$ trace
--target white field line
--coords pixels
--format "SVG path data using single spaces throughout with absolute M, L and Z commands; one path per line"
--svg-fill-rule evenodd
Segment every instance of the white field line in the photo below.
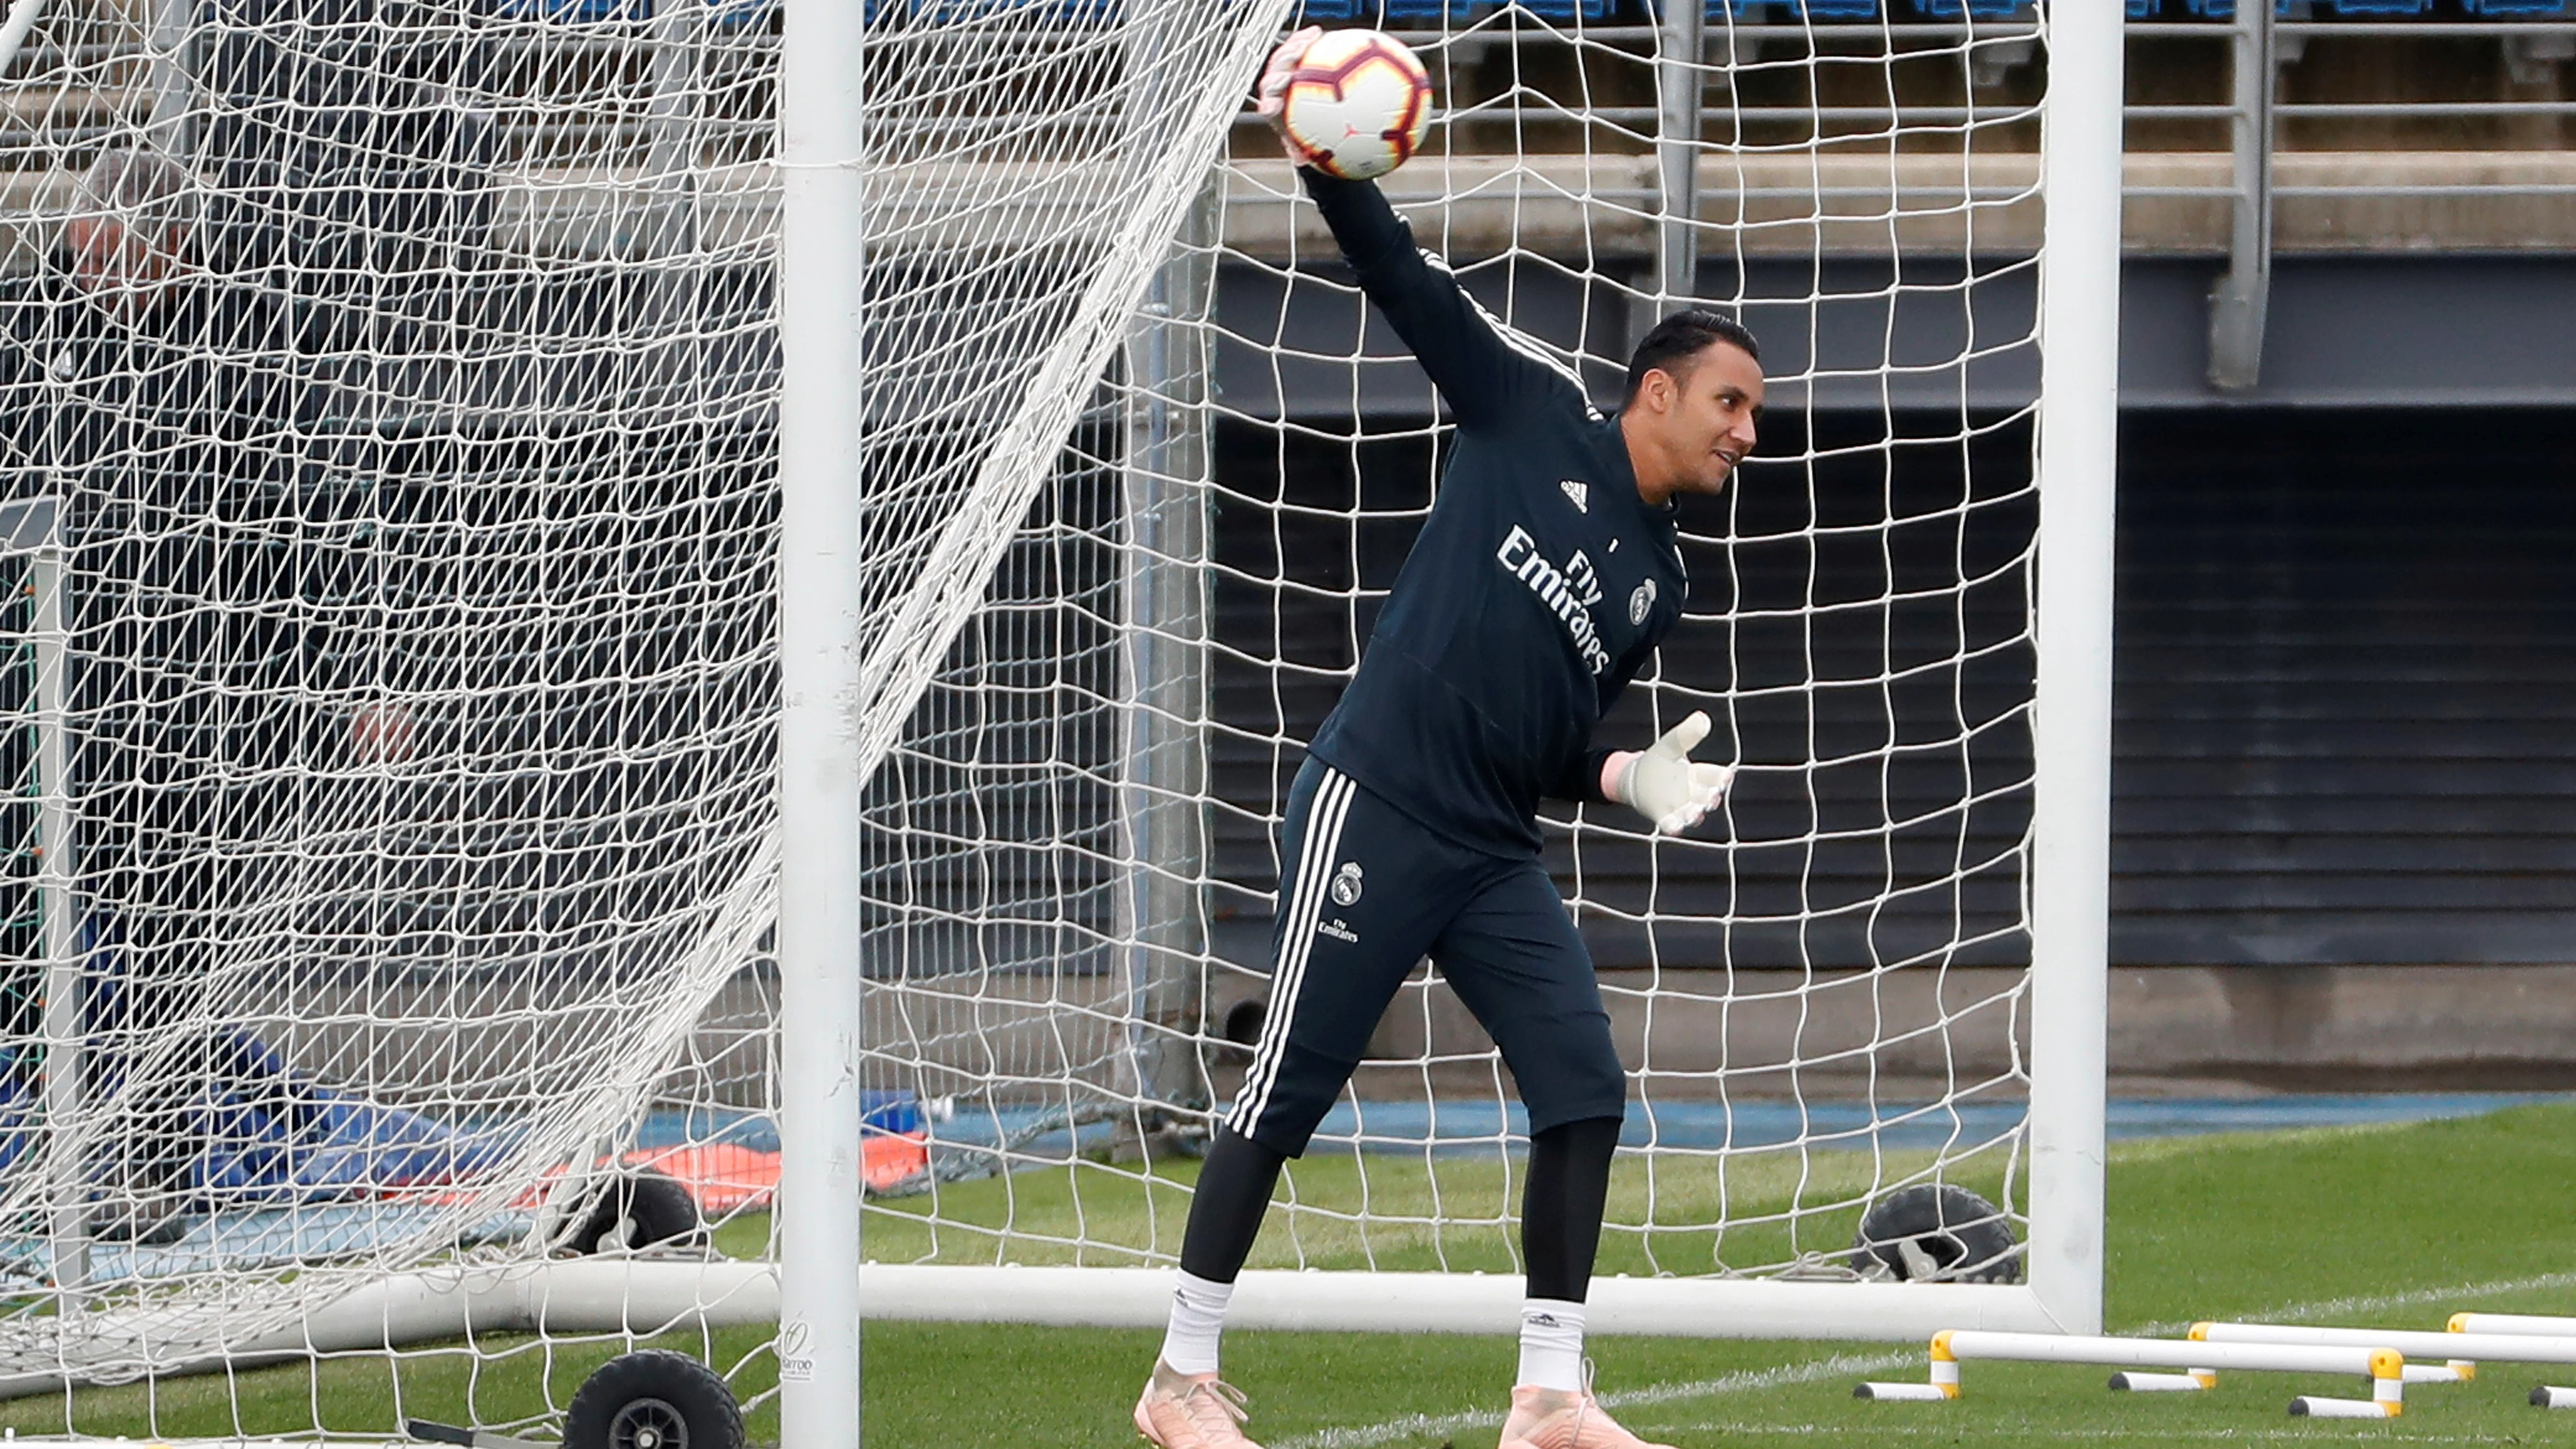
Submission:
M 1665 1384 L 1599 1395 L 1602 1404 L 1613 1409 L 1773 1388 L 1895 1368 L 1921 1358 L 1922 1349 L 1901 1353 L 1847 1354 L 1774 1368 L 1740 1371 L 1701 1381 Z M 1407 1437 L 1449 1436 L 1478 1427 L 1499 1427 L 1503 1415 L 1489 1408 L 1447 1415 L 1412 1414 L 1366 1426 L 1333 1428 L 1275 1443 L 1278 1449 L 1364 1449 Z
M 2173 1429 L 2143 1419 L 2137 1427 L 2070 1428 L 2039 1430 L 2018 1426 L 2013 1432 L 2017 1442 L 2035 1439 L 2112 1442 L 2135 1440 L 2163 1445 L 2174 1442 Z M 1790 1437 L 1847 1434 L 1848 1425 L 1730 1423 L 1689 1426 L 1694 1429 L 1721 1429 L 1730 1436 L 1767 1436 Z M 2210 1436 L 2231 1443 L 2275 1440 L 2313 1444 L 2331 1442 L 2332 1436 L 2308 1429 L 2290 1428 L 2250 1429 L 2231 1427 Z M 1872 1438 L 1902 1436 L 1937 1437 L 1953 1444 L 1961 1440 L 1959 1427 L 1926 1420 L 1910 1424 L 1872 1422 L 1867 1431 Z M 2492 1434 L 2415 1433 L 2410 1426 L 2374 1436 L 2373 1442 L 2494 1445 L 2499 1442 Z
M 1617 1409 L 1753 1392 L 1899 1368 L 1921 1361 L 1922 1349 L 1841 1355 L 1773 1368 L 1739 1371 L 1704 1380 L 1662 1384 L 1601 1394 L 1603 1406 Z M 2243 1321 L 2272 1322 L 2366 1313 L 2522 1292 L 2576 1287 L 2576 1271 L 2279 1306 L 2259 1310 Z M 1447 1415 L 1414 1414 L 1364 1426 L 1338 1427 L 1277 1442 L 1277 1449 L 1366 1449 L 1407 1437 L 1451 1436 L 1469 1429 L 1499 1426 L 1502 1415 L 1490 1408 Z M 1730 1433 L 1796 1434 L 1822 1432 L 1815 1426 L 1769 1426 L 1731 1423 L 1724 1426 Z M 2187 1330 L 2193 1320 L 2142 1325 L 2129 1331 L 2144 1336 L 2167 1336 Z M 2162 1437 L 2154 1431 L 2100 1431 L 2054 1433 L 2052 1437 Z M 2232 1432 L 2231 1438 L 2313 1438 L 2296 1429 L 2254 1434 Z M 2488 1442 L 2481 1438 L 2407 1436 L 2410 1442 Z M 1938 1431 L 1955 1437 L 1955 1428 Z
M 2294 1321 L 2303 1316 L 2326 1317 L 2366 1313 L 2441 1303 L 2452 1299 L 2493 1297 L 2511 1293 L 2576 1287 L 2576 1270 L 2515 1279 L 2414 1290 L 2389 1294 L 2350 1297 L 2257 1310 L 2257 1315 L 2237 1321 L 2254 1322 Z M 2164 1331 L 2183 1331 L 2187 1324 Z

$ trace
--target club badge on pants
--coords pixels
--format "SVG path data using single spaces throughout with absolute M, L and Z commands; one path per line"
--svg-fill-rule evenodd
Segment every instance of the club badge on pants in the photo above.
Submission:
M 1363 888 L 1362 868 L 1357 861 L 1341 864 L 1329 887 L 1329 894 L 1335 904 L 1345 907 L 1353 906 L 1361 897 Z

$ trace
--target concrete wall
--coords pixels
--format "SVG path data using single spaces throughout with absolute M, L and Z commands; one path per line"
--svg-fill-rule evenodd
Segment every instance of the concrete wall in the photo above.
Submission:
M 2230 1092 L 2275 1089 L 2576 1089 L 2576 966 L 2326 967 L 2127 968 L 2112 974 L 2108 1050 L 2115 1093 Z M 1855 1094 L 1868 1085 L 1867 1041 L 1921 1033 L 1875 1054 L 1877 1088 L 1894 1095 L 1997 1079 L 2013 1068 L 2017 971 L 1974 969 L 1824 978 L 1799 1001 L 1795 973 L 1664 972 L 1651 1009 L 1633 972 L 1603 978 L 1624 1062 L 1651 1070 L 1658 1095 L 1715 1095 L 1721 1067 L 1731 1096 L 1789 1095 L 1793 1078 L 1778 1065 L 1805 1061 L 1796 1085 L 1826 1095 Z M 1371 1046 L 1382 1057 L 1452 1056 L 1484 1050 L 1489 1041 L 1447 986 L 1417 977 Z M 1419 1068 L 1377 1068 L 1393 1089 Z M 1924 1028 L 1946 1015 L 1951 1030 L 1935 1036 Z

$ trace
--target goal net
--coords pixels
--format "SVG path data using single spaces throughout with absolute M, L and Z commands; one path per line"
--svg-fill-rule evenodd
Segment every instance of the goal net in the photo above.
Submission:
M 0 1423 L 35 1432 L 390 1436 L 410 1417 L 544 1434 L 587 1369 L 641 1342 L 704 1358 L 759 1416 L 778 1394 L 782 1143 L 782 1041 L 835 1028 L 781 1011 L 777 937 L 781 336 L 820 323 L 779 305 L 782 16 L 772 0 L 44 0 L 0 77 L 0 758 L 7 865 L 0 1046 Z M 2049 447 L 2042 207 L 2049 25 L 2029 11 L 1889 24 L 1774 3 L 1674 16 L 1555 1 L 1307 18 L 1383 21 L 1429 61 L 1443 108 L 1430 148 L 1386 189 L 1492 311 L 1583 372 L 1605 404 L 1643 326 L 1690 297 L 1742 313 L 1774 383 L 1765 444 L 1725 497 L 1685 510 L 1686 618 L 1602 736 L 1631 747 L 1694 707 L 1719 721 L 1705 754 L 1744 765 L 1726 813 L 1683 842 L 1596 809 L 1550 817 L 1549 860 L 1593 947 L 1634 1086 L 1603 1259 L 1605 1328 L 1875 1333 L 2085 1320 L 2090 1290 L 2014 1287 L 2056 1245 L 2081 1270 L 2099 1141 L 2099 1008 L 2085 923 L 2088 673 L 2045 662 L 2090 626 L 2041 606 L 2058 466 L 2075 500 L 2108 457 Z M 1271 144 L 1237 114 L 1288 0 L 871 0 L 862 73 L 861 184 L 857 586 L 858 920 L 865 1300 L 871 1313 L 1159 1322 L 1197 1150 L 1239 1081 L 1263 1015 L 1283 797 L 1435 490 L 1446 422 L 1355 290 Z M 1242 1321 L 1485 1327 L 1514 1269 L 1522 1125 L 1493 1049 L 1428 967 L 1407 985 L 1261 1241 Z M 1993 1212 L 1855 1254 L 1863 1212 L 1933 1184 L 1975 1191 Z M 216 1393 L 166 1394 L 168 1376 L 212 1369 Z
M 1373 12 L 1422 52 L 1442 101 L 1426 152 L 1380 185 L 1487 309 L 1617 404 L 1629 348 L 1663 312 L 1700 300 L 1740 316 L 1760 338 L 1772 390 L 1763 443 L 1722 497 L 1681 511 L 1691 591 L 1682 622 L 1595 740 L 1636 749 L 1693 709 L 1717 721 L 1704 755 L 1742 766 L 1726 810 L 1684 840 L 1656 840 L 1620 809 L 1552 809 L 1546 858 L 1589 942 L 1633 1086 L 1602 1260 L 1595 1319 L 1639 1331 L 1906 1336 L 1969 1320 L 2061 1329 L 2086 1319 L 2090 1294 L 2033 1294 L 2028 1261 L 2093 1233 L 2041 1157 L 2099 1151 L 2099 1006 L 2041 984 L 2099 971 L 2101 922 L 2082 923 L 2082 864 L 2060 855 L 2055 936 L 2036 858 L 2095 779 L 2040 770 L 2042 521 L 2077 539 L 2108 495 L 2108 454 L 2059 445 L 2062 508 L 2043 513 L 2041 442 L 2043 398 L 2044 150 L 2051 27 L 2029 7 L 1878 17 L 1878 7 L 1712 6 L 1705 16 L 1534 4 Z M 1415 365 L 1359 293 L 1273 142 L 1246 117 L 1109 385 L 866 801 L 870 1078 L 937 1108 L 926 1172 L 866 1219 L 880 1310 L 949 1316 L 960 1279 L 927 1265 L 1014 1265 L 1019 1316 L 1159 1324 L 1167 1281 L 1113 1270 L 1173 1262 L 1186 1212 L 1187 1158 L 1235 1093 L 1263 1024 L 1287 790 L 1435 496 L 1450 427 Z M 1492 1044 L 1427 961 L 1405 986 L 1307 1156 L 1290 1165 L 1231 1321 L 1315 1327 L 1509 1327 L 1526 1122 Z M 2057 569 L 2078 609 L 2108 581 L 2087 561 Z M 2055 719 L 2080 731 L 2094 706 L 2070 695 Z M 2058 648 L 2081 649 L 2087 623 L 2055 624 Z M 2090 1034 L 2094 1060 L 2043 1064 Z

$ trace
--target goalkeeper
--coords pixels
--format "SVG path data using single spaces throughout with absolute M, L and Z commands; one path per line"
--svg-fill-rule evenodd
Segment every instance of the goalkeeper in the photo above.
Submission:
M 1635 349 L 1618 415 L 1595 411 L 1576 375 L 1491 318 L 1414 239 L 1371 183 L 1340 181 L 1304 166 L 1299 173 L 1369 298 L 1415 353 L 1458 425 L 1439 496 L 1381 611 L 1355 677 L 1316 737 L 1288 798 L 1267 1022 L 1234 1109 L 1209 1149 L 1186 1230 L 1167 1340 L 1134 1416 L 1146 1439 L 1167 1449 L 1241 1449 L 1241 1397 L 1217 1379 L 1219 1332 L 1232 1285 L 1251 1249 L 1284 1159 L 1301 1154 L 1400 984 L 1426 954 L 1498 1044 L 1528 1111 L 1531 1147 L 1522 1227 L 1528 1291 L 1503 1449 L 1637 1449 L 1591 1398 L 1582 1365 L 1584 1312 L 1626 1087 L 1587 950 L 1538 858 L 1540 798 L 1624 803 L 1666 834 L 1686 831 L 1721 800 L 1732 770 L 1688 758 L 1710 723 L 1695 712 L 1641 753 L 1593 749 L 1592 729 L 1678 617 L 1686 585 L 1672 507 L 1679 494 L 1717 494 L 1754 443 L 1765 388 L 1753 337 L 1726 316 L 1694 309 L 1663 319 Z M 1303 30 L 1279 46 L 1261 83 L 1261 109 L 1275 124 L 1287 72 L 1319 31 Z

